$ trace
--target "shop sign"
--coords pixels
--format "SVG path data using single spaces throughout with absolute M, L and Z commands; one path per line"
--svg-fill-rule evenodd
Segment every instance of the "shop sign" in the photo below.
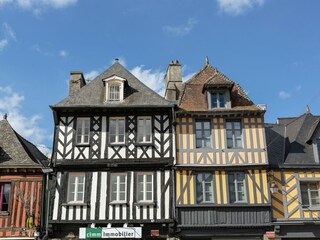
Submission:
M 79 231 L 79 238 L 82 239 L 103 238 L 107 238 L 111 239 L 116 238 L 142 238 L 142 228 L 140 227 L 128 227 L 124 228 L 80 228 Z

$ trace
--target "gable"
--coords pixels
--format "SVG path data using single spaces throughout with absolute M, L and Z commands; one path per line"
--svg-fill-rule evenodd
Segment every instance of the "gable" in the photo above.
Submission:
M 58 107 L 83 107 L 87 106 L 94 107 L 132 107 L 139 106 L 143 107 L 166 106 L 172 106 L 170 102 L 166 100 L 155 92 L 149 88 L 138 79 L 131 73 L 120 64 L 121 63 L 116 62 L 109 68 L 87 84 L 80 89 L 77 93 L 66 98 L 57 104 L 52 106 L 53 108 Z M 105 101 L 106 97 L 105 85 L 103 80 L 104 80 L 109 78 L 113 76 L 117 76 L 118 78 L 125 79 L 126 83 L 124 84 L 123 101 L 115 102 Z

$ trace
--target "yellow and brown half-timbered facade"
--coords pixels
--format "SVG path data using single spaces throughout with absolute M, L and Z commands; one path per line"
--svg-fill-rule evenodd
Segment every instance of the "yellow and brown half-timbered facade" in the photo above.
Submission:
M 234 239 L 241 237 L 248 239 L 261 239 L 270 226 L 270 196 L 267 175 L 268 162 L 264 126 L 264 118 L 265 108 L 255 105 L 248 97 L 239 85 L 228 78 L 207 62 L 204 67 L 190 79 L 184 83 L 177 86 L 175 93 L 170 96 L 170 88 L 166 93 L 168 99 L 174 100 L 175 96 L 178 103 L 175 122 L 176 150 L 175 193 L 176 207 L 177 235 L 182 239 L 186 238 L 219 239 L 223 237 Z M 179 79 L 177 72 L 179 65 L 176 60 L 169 65 L 166 76 L 167 86 L 170 86 L 170 80 L 177 83 Z
M 319 161 L 320 141 L 319 116 L 312 115 L 307 106 L 307 111 L 300 116 L 291 118 L 279 118 L 277 124 L 270 124 L 266 125 L 266 131 L 268 146 L 268 153 L 270 164 L 270 182 L 272 211 L 272 219 L 275 231 L 278 239 L 320 239 L 320 168 Z

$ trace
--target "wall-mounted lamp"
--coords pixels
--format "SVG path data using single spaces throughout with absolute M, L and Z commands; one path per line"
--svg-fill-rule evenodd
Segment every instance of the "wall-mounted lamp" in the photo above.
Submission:
M 270 190 L 272 194 L 277 193 L 278 193 L 279 189 L 275 182 L 271 182 L 270 186 Z

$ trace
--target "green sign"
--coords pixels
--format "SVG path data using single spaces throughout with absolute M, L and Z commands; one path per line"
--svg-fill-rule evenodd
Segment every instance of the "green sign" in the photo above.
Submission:
M 85 236 L 87 236 L 84 238 L 102 238 L 102 228 L 86 228 Z

